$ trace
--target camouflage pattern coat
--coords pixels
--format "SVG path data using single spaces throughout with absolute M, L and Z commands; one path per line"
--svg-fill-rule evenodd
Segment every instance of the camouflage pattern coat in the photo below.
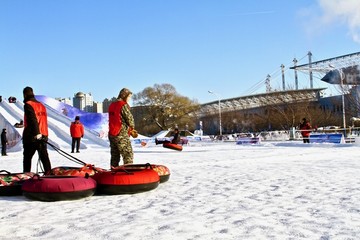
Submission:
M 129 164 L 133 163 L 133 151 L 130 140 L 129 131 L 135 128 L 134 119 L 132 114 L 130 110 L 130 107 L 127 103 L 122 106 L 120 113 L 114 112 L 114 114 L 120 114 L 121 120 L 121 125 L 119 135 L 115 136 L 109 134 L 110 147 L 111 155 L 111 161 L 110 163 L 112 167 L 118 167 L 122 156 L 124 164 Z

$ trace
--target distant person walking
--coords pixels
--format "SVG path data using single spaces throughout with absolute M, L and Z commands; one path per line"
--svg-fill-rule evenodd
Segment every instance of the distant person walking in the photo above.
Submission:
M 116 101 L 111 103 L 108 110 L 109 118 L 109 132 L 108 137 L 110 142 L 110 146 L 111 158 L 110 163 L 111 167 L 118 167 L 122 156 L 124 164 L 129 164 L 133 163 L 133 151 L 130 140 L 130 135 L 136 138 L 137 136 L 137 131 L 133 128 L 135 128 L 134 119 L 132 114 L 128 103 L 132 96 L 132 92 L 127 88 L 123 88 L 119 93 Z
M 48 173 L 51 169 L 51 165 L 48 154 L 47 147 L 48 133 L 48 129 L 47 112 L 45 106 L 40 102 L 35 99 L 34 93 L 32 87 L 26 87 L 23 89 L 24 105 L 24 127 L 22 140 L 23 142 L 23 172 L 31 172 L 31 164 L 32 158 L 37 150 L 39 157 L 44 169 L 45 173 Z
M 310 124 L 306 119 L 307 118 L 303 118 L 301 124 L 300 122 L 299 129 L 301 130 L 301 134 L 303 139 L 303 143 L 310 143 L 310 139 L 309 141 L 311 130 L 312 128 Z
M 72 149 L 71 153 L 74 153 L 75 146 L 76 144 L 76 152 L 79 153 L 81 138 L 83 138 L 84 134 L 84 127 L 82 123 L 80 122 L 80 118 L 81 117 L 77 116 L 75 117 L 75 121 L 71 123 L 70 128 L 70 134 L 72 138 Z
M 2 131 L 1 136 L 2 152 L 2 156 L 7 156 L 6 149 L 8 143 L 6 131 L 6 129 L 5 127 Z

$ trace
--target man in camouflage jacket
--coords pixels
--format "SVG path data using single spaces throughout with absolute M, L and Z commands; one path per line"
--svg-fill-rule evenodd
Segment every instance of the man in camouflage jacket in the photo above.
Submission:
M 134 119 L 129 106 L 128 102 L 132 96 L 132 92 L 127 88 L 123 88 L 120 92 L 118 96 L 117 101 L 111 103 L 108 110 L 109 118 L 109 133 L 108 137 L 110 142 L 111 158 L 110 163 L 111 167 L 118 167 L 122 156 L 124 164 L 129 164 L 133 163 L 133 150 L 131 145 L 130 136 L 136 137 L 137 133 L 135 129 Z

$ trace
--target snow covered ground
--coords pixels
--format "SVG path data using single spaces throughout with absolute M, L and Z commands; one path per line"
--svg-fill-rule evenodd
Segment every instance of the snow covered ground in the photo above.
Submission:
M 152 191 L 130 195 L 96 196 L 74 201 L 50 202 L 41 202 L 29 200 L 23 196 L 11 197 L 0 197 L 0 239 L 188 239 L 360 239 L 360 163 L 359 159 L 360 147 L 352 144 L 303 144 L 299 142 L 264 142 L 260 145 L 237 145 L 233 143 L 208 143 L 185 146 L 181 153 L 153 145 L 134 148 L 136 163 L 152 163 L 166 165 L 171 171 L 171 179 Z M 108 168 L 110 156 L 109 148 L 90 147 L 74 155 L 85 162 L 94 164 L 99 167 Z M 22 151 L 17 151 L 0 158 L 0 168 L 13 172 L 21 171 L 22 161 Z M 60 156 L 56 151 L 49 150 L 53 167 L 62 165 L 79 166 Z M 33 171 L 36 171 L 36 157 L 33 159 Z
M 22 196 L 10 197 L 0 197 L 0 239 L 88 239 L 220 239 L 360 239 L 360 146 L 355 144 L 304 144 L 298 141 L 285 141 L 269 142 L 265 141 L 258 145 L 237 145 L 233 142 L 196 142 L 184 147 L 182 152 L 165 149 L 150 142 L 145 148 L 134 144 L 135 163 L 149 163 L 165 165 L 171 170 L 171 179 L 152 191 L 130 195 L 100 196 L 96 195 L 88 198 L 74 201 L 48 202 L 33 201 Z M 82 142 L 81 153 L 72 155 L 83 161 L 105 169 L 109 169 L 110 155 L 108 143 L 88 131 Z M 69 124 L 72 120 L 49 112 L 50 140 L 66 152 L 70 152 Z M 18 144 L 9 151 L 7 157 L 0 157 L 0 169 L 14 172 L 22 172 L 22 145 Z M 0 108 L 1 115 L 5 116 L 3 120 L 10 126 L 21 117 L 21 106 L 7 104 Z M 63 166 L 80 167 L 49 147 L 49 151 L 52 167 Z M 37 172 L 37 155 L 33 157 L 32 171 Z

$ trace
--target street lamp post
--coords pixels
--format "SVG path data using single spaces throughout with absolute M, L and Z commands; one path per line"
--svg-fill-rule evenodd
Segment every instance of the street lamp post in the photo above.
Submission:
M 338 69 L 340 77 L 341 82 L 340 82 L 342 94 L 342 109 L 343 125 L 344 133 L 344 137 L 345 139 L 347 134 L 346 131 L 346 120 L 345 107 L 344 84 L 345 76 L 344 72 L 340 69 Z
M 218 99 L 218 103 L 219 119 L 219 134 L 221 138 L 222 135 L 222 128 L 221 113 L 221 101 L 220 96 L 216 93 L 212 91 L 208 90 L 208 93 L 215 95 Z

